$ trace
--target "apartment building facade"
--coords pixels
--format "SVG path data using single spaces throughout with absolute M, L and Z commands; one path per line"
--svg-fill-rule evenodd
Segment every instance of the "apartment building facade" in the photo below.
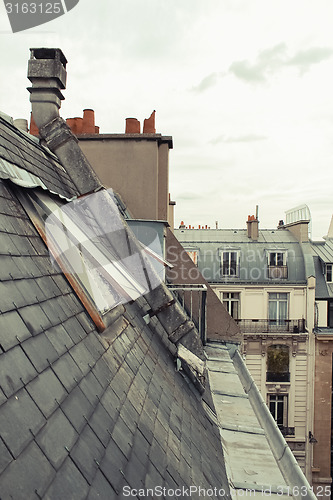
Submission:
M 271 412 L 301 467 L 311 481 L 312 476 L 313 434 L 313 410 L 314 336 L 315 271 L 308 234 L 308 220 L 297 221 L 286 225 L 281 221 L 277 229 L 269 230 L 259 230 L 258 216 L 249 216 L 246 229 L 189 229 L 183 223 L 174 233 L 220 299 L 229 313 L 238 324 L 243 335 L 242 352 L 246 364 Z

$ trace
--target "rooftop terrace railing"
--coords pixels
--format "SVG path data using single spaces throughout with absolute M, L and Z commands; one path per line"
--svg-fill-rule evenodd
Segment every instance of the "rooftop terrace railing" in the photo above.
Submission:
M 237 319 L 235 320 L 239 326 L 242 333 L 306 333 L 305 318 L 296 320 L 274 320 L 252 319 Z

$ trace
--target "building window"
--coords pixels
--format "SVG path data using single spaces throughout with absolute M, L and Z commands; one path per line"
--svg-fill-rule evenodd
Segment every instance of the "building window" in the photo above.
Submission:
M 19 197 L 26 211 L 47 245 L 54 263 L 58 264 L 95 322 L 101 329 L 105 326 L 99 321 L 109 310 L 119 305 L 136 299 L 155 287 L 161 282 L 146 266 L 146 259 L 141 250 L 130 237 L 108 191 L 102 191 L 80 198 L 69 203 L 64 203 L 57 198 L 38 191 L 32 191 Z M 110 217 L 102 218 L 107 210 Z M 96 316 L 96 311 L 103 316 Z
M 198 250 L 196 250 L 186 249 L 186 252 L 189 256 L 193 262 L 197 267 L 198 264 Z
M 272 394 L 268 394 L 268 403 L 269 409 L 280 430 L 283 431 L 288 428 L 288 395 Z
M 285 345 L 270 345 L 267 350 L 267 363 L 266 382 L 290 382 L 289 361 L 289 347 Z
M 223 251 L 222 256 L 222 275 L 225 276 L 238 276 L 238 252 L 234 251 Z
M 333 265 L 331 264 L 326 264 L 326 280 L 327 282 L 331 282 L 333 281 L 332 276 L 332 267 Z
M 286 324 L 288 317 L 288 293 L 269 293 L 269 320 L 270 326 L 282 326 Z
M 269 278 L 274 279 L 287 279 L 288 275 L 287 258 L 287 252 L 283 251 L 276 251 L 274 252 L 269 252 L 268 257 L 268 274 Z
M 240 315 L 240 295 L 239 293 L 229 292 L 224 292 L 220 295 L 222 295 L 222 302 L 228 313 L 235 319 L 239 319 Z

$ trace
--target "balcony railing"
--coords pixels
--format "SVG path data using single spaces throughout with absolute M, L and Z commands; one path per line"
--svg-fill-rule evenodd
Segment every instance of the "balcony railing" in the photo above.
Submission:
M 268 266 L 268 274 L 269 278 L 274 279 L 287 279 L 288 277 L 288 267 L 286 266 Z
M 302 333 L 306 332 L 305 323 L 305 319 L 293 320 L 274 320 L 242 319 L 238 320 L 236 319 L 242 333 L 287 333 L 285 332 L 294 333 Z
M 282 373 L 276 372 L 271 372 L 267 371 L 266 374 L 266 381 L 269 382 L 290 382 L 290 372 L 280 372 Z

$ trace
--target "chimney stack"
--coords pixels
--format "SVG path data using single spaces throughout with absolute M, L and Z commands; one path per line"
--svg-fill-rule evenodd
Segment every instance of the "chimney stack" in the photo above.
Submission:
M 258 210 L 258 206 L 256 206 L 256 216 L 252 215 L 248 215 L 247 226 L 247 236 L 254 241 L 257 241 L 259 237 L 259 229 Z
M 67 76 L 66 69 L 67 60 L 60 49 L 50 48 L 30 48 L 31 55 L 28 66 L 28 77 L 32 84 L 29 89 L 33 116 L 41 137 L 46 143 L 50 150 L 54 152 L 71 178 L 80 194 L 96 191 L 102 187 L 101 183 L 91 166 L 78 145 L 78 141 L 66 123 L 59 115 L 59 111 L 63 97 L 60 89 L 65 89 Z

